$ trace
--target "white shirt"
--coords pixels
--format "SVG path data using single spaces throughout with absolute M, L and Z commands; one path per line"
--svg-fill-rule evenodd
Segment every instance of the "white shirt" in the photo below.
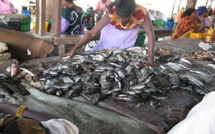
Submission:
M 202 101 L 192 108 L 185 119 L 172 128 L 168 133 L 169 134 L 215 134 L 215 91 L 213 91 L 205 96 Z

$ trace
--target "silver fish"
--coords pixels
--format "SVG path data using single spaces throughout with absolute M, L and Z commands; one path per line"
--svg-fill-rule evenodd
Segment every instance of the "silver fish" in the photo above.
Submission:
M 35 76 L 34 73 L 33 73 L 29 70 L 25 68 L 19 68 L 19 69 L 24 71 L 31 75 L 31 76 Z
M 0 73 L 0 77 L 7 78 L 9 78 L 4 74 Z

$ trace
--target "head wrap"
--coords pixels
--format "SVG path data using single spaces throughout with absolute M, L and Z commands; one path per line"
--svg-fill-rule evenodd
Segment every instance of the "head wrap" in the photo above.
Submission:
M 185 17 L 186 16 L 191 16 L 192 13 L 196 11 L 196 9 L 192 8 L 188 8 L 188 9 L 184 11 L 181 18 Z
M 183 6 L 180 11 L 184 12 L 185 8 Z
M 206 7 L 205 6 L 201 6 L 199 7 L 198 7 L 197 11 L 198 15 L 202 15 L 204 13 L 208 11 Z
M 116 10 L 116 15 L 123 18 L 127 18 L 135 11 L 136 5 L 135 0 L 114 0 L 116 1 L 112 3 L 107 7 L 110 12 L 112 12 L 112 9 L 115 4 Z

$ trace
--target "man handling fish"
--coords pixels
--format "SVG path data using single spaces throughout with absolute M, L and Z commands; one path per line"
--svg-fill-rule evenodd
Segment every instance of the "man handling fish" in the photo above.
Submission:
M 91 40 L 101 31 L 101 34 L 100 39 L 96 45 L 93 49 L 93 51 L 97 51 L 99 50 L 116 48 L 121 49 L 125 49 L 131 47 L 133 47 L 136 41 L 138 34 L 138 30 L 141 24 L 143 24 L 145 31 L 147 35 L 149 44 L 148 61 L 149 65 L 153 66 L 155 65 L 154 58 L 154 50 L 155 38 L 151 22 L 149 15 L 147 11 L 144 7 L 141 6 L 136 4 L 135 0 L 115 0 L 115 2 L 111 3 L 107 8 L 106 14 L 103 17 L 92 30 L 87 33 L 84 38 L 79 41 L 79 43 L 77 43 L 73 49 L 66 54 L 68 56 L 73 56 L 74 52 L 79 48 L 86 44 Z

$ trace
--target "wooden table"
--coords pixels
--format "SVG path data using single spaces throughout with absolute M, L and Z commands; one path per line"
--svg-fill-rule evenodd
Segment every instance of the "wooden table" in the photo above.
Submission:
M 163 28 L 154 27 L 155 41 L 158 41 L 159 38 L 162 38 L 167 36 L 171 36 L 172 34 L 172 30 L 168 30 Z M 139 31 L 139 33 L 145 33 L 145 32 L 144 28 L 140 28 Z
M 31 33 L 33 32 L 27 32 L 32 34 L 36 37 L 44 40 L 48 42 L 52 42 L 58 49 L 58 55 L 61 56 L 65 54 L 65 45 L 70 45 L 72 47 L 80 41 L 84 36 L 82 35 L 68 35 L 54 36 L 50 33 L 46 33 L 44 36 L 40 36 L 36 34 Z M 154 27 L 155 39 L 157 42 L 158 40 L 158 38 L 166 37 L 167 36 L 171 36 L 172 32 L 172 30 L 168 30 L 163 28 Z M 100 34 L 96 34 L 98 35 L 92 40 L 99 40 L 100 36 Z M 139 31 L 139 33 L 145 33 L 145 30 L 142 28 L 140 28 Z M 79 53 L 84 51 L 84 50 L 80 48 L 78 51 Z M 89 31 L 85 31 L 86 34 Z
M 166 115 L 168 112 L 169 108 L 176 107 L 192 107 L 201 100 L 200 96 L 183 91 L 179 92 L 171 91 L 168 95 L 169 99 L 162 101 L 162 107 L 155 109 L 150 107 L 149 103 L 144 104 L 142 107 L 135 109 L 128 108 L 126 104 L 120 103 L 116 103 L 111 99 L 105 100 L 96 105 L 91 104 L 81 97 L 70 99 L 48 95 L 40 91 L 33 87 L 29 87 L 28 89 L 31 94 L 30 96 L 22 96 L 18 95 L 15 97 L 11 96 L 6 92 L 2 89 L 2 93 L 6 93 L 11 103 L 24 104 L 31 108 L 48 112 L 51 112 L 71 121 L 79 127 L 81 134 L 97 133 L 130 134 L 146 134 L 163 133 L 168 130 L 169 130 L 171 125 L 166 121 Z M 175 54 L 191 53 L 200 49 L 198 46 L 200 40 L 186 39 L 179 39 L 181 40 L 176 40 L 156 42 L 156 48 L 158 47 L 171 48 Z M 58 60 L 58 58 L 54 59 L 48 58 L 48 61 L 45 59 L 37 59 L 37 61 L 33 60 L 27 62 L 30 64 L 45 62 L 54 62 Z M 214 51 L 215 46 L 213 46 Z

